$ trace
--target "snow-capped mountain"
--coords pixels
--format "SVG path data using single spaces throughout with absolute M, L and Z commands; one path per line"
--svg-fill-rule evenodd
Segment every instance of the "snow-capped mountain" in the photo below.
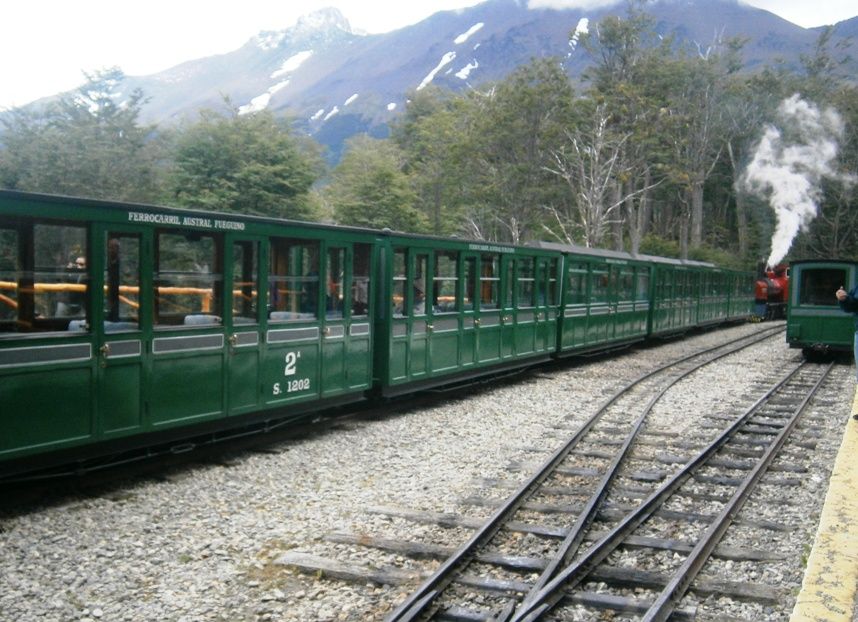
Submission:
M 502 78 L 534 57 L 557 57 L 571 76 L 577 79 L 592 61 L 577 39 L 608 14 L 625 14 L 625 2 L 597 10 L 574 8 L 575 0 L 489 0 L 467 9 L 439 12 L 412 26 L 376 36 L 355 32 L 337 9 L 324 9 L 303 18 L 289 29 L 261 32 L 240 48 L 226 54 L 190 61 L 155 75 L 128 78 L 122 88 L 140 87 L 150 99 L 144 111 L 145 121 L 167 123 L 195 115 L 200 108 L 222 108 L 224 95 L 243 113 L 266 109 L 294 118 L 297 125 L 331 148 L 335 155 L 345 137 L 363 131 L 383 136 L 388 121 L 402 111 L 409 92 L 432 84 L 462 90 Z M 660 34 L 672 34 L 705 47 L 720 39 L 739 36 L 749 39 L 744 50 L 746 67 L 752 70 L 776 58 L 788 65 L 797 63 L 800 54 L 810 53 L 819 34 L 816 29 L 804 29 L 763 10 L 744 5 L 740 0 L 658 0 L 649 6 Z M 847 30 L 851 20 L 839 24 L 835 35 Z

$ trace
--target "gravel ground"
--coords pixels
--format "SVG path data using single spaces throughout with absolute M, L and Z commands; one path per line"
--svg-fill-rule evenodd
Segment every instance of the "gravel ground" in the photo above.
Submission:
M 244 453 L 231 466 L 189 466 L 169 471 L 163 481 L 135 480 L 94 497 L 67 497 L 17 516 L 0 516 L 0 619 L 17 622 L 86 620 L 133 621 L 355 621 L 382 619 L 405 595 L 408 589 L 351 584 L 298 574 L 273 562 L 286 551 L 302 552 L 347 562 L 416 572 L 426 564 L 372 550 L 327 542 L 323 536 L 335 531 L 456 545 L 470 532 L 413 523 L 366 511 L 376 505 L 483 517 L 491 510 L 460 505 L 460 499 L 479 493 L 480 478 L 524 478 L 507 470 L 510 462 L 533 463 L 557 448 L 558 426 L 573 428 L 625 381 L 689 348 L 760 330 L 762 325 L 742 325 L 652 347 L 637 349 L 609 358 L 547 369 L 519 380 L 502 381 L 469 397 L 418 410 L 402 409 L 381 419 L 353 422 L 312 438 L 279 444 L 279 453 Z M 748 401 L 753 381 L 772 377 L 782 365 L 799 357 L 778 338 L 718 370 L 713 367 L 705 381 L 689 386 L 687 399 L 667 404 L 656 413 L 659 427 L 693 431 L 694 413 L 737 407 L 736 392 Z M 805 495 L 809 521 L 802 529 L 812 535 L 825 490 L 824 486 L 851 403 L 854 386 L 849 367 L 836 371 L 841 382 L 831 426 L 820 441 L 821 456 L 811 475 L 814 483 L 791 493 Z

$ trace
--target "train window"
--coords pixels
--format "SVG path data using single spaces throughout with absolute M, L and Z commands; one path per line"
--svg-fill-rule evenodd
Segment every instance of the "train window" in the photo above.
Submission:
M 0 329 L 1 333 L 25 332 L 88 331 L 88 298 L 90 278 L 87 269 L 88 244 L 86 227 L 48 224 L 41 223 L 0 229 Z
M 416 316 L 422 316 L 426 314 L 426 309 L 425 298 L 427 275 L 428 261 L 428 254 L 418 254 L 415 260 L 414 271 L 415 276 L 412 285 L 412 313 Z
M 547 276 L 548 280 L 548 295 L 547 304 L 550 306 L 556 306 L 558 302 L 557 274 L 558 270 L 558 260 L 552 258 L 548 263 L 548 272 Z
M 514 305 L 514 291 L 515 261 L 511 258 L 507 260 L 506 267 L 505 281 L 506 283 L 506 292 L 504 304 L 504 308 L 512 308 Z
M 610 273 L 608 268 L 603 266 L 596 266 L 592 272 L 591 299 L 592 302 L 603 303 L 609 301 L 610 289 Z
M 636 301 L 645 301 L 649 300 L 649 285 L 650 281 L 649 270 L 642 267 L 636 268 Z
M 457 311 L 457 290 L 458 278 L 457 273 L 458 253 L 450 251 L 435 253 L 435 267 L 433 281 L 433 297 L 432 304 L 434 313 L 448 313 Z
M 271 238 L 271 264 L 269 280 L 269 316 L 272 321 L 312 320 L 318 318 L 319 296 L 319 242 L 293 239 Z
M 566 297 L 566 304 L 572 305 L 575 304 L 584 304 L 587 300 L 587 264 L 571 264 L 568 273 L 568 285 Z
M 480 309 L 497 309 L 499 305 L 499 256 L 494 254 L 483 254 L 480 258 Z
M 34 329 L 41 324 L 47 330 L 65 329 L 74 330 L 85 330 L 87 312 L 86 305 L 88 286 L 86 230 L 82 227 L 40 224 L 33 226 L 34 266 Z
M 354 244 L 354 253 L 351 305 L 351 313 L 352 317 L 363 317 L 368 314 L 368 310 L 370 290 L 370 269 L 371 247 L 369 244 Z
M 542 259 L 536 259 L 536 277 L 535 281 L 536 295 L 536 302 L 537 306 L 545 306 L 547 303 L 547 279 L 546 260 Z
M 476 257 L 466 257 L 464 261 L 464 287 L 463 310 L 473 311 L 476 307 L 477 295 Z
M 258 299 L 258 277 L 259 243 L 250 241 L 238 241 L 233 244 L 233 276 L 232 299 L 232 312 L 233 324 L 255 324 L 258 319 L 257 311 Z
M 13 229 L 0 229 L 0 331 L 4 332 L 16 330 L 18 317 L 18 295 L 19 273 L 18 267 L 19 255 L 18 232 Z
M 328 248 L 326 302 L 325 301 L 326 317 L 332 319 L 343 319 L 345 306 L 344 295 L 345 263 L 345 248 L 340 247 Z
M 140 261 L 141 243 L 139 235 L 119 233 L 108 233 L 106 237 L 104 273 L 104 328 L 106 332 L 118 332 L 138 329 L 140 312 Z
M 849 287 L 848 275 L 845 268 L 803 268 L 800 273 L 799 286 L 799 305 L 837 306 L 838 302 L 833 293 L 840 287 Z
M 634 273 L 634 269 L 630 267 L 620 268 L 618 280 L 618 300 L 627 301 L 634 299 L 634 288 L 635 284 Z
M 407 273 L 407 268 L 406 253 L 405 249 L 395 249 L 393 259 L 393 272 L 392 303 L 393 315 L 396 317 L 404 317 L 405 313 L 405 304 Z
M 518 264 L 519 268 L 518 273 L 518 286 L 517 307 L 530 307 L 534 306 L 535 283 L 534 272 L 534 262 L 533 258 L 518 258 Z
M 219 236 L 194 232 L 180 233 L 161 231 L 156 238 L 155 309 L 155 326 L 203 326 L 219 324 L 222 297 L 221 240 Z

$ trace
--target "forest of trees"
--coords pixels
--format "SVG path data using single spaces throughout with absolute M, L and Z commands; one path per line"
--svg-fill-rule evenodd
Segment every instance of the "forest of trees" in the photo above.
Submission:
M 751 73 L 740 71 L 741 40 L 721 41 L 702 51 L 657 36 L 650 16 L 632 6 L 624 17 L 605 18 L 581 42 L 594 61 L 581 86 L 573 85 L 557 59 L 537 59 L 495 84 L 481 86 L 459 93 L 429 88 L 410 94 L 409 105 L 386 139 L 353 137 L 336 167 L 326 168 L 322 147 L 267 111 L 242 116 L 228 100 L 221 110 L 203 110 L 196 121 L 166 128 L 140 124 L 146 94 L 137 91 L 120 104 L 106 93 L 124 77 L 118 68 L 93 73 L 78 91 L 40 109 L 12 109 L 0 129 L 0 188 L 132 201 L 519 243 L 541 239 L 638 252 L 711 260 L 735 267 L 750 267 L 768 257 L 777 220 L 767 196 L 793 182 L 763 181 L 746 173 L 749 162 L 807 177 L 810 212 L 799 216 L 806 226 L 791 246 L 791 258 L 826 257 L 858 259 L 858 209 L 854 182 L 858 161 L 858 86 L 840 71 L 847 51 L 832 44 L 831 31 L 824 31 L 798 71 L 775 66 Z M 799 102 L 805 113 L 825 117 L 837 150 L 822 170 L 804 172 L 804 160 L 823 161 L 811 151 L 820 147 L 799 121 L 785 116 L 783 101 Z M 758 151 L 763 135 L 776 135 L 781 163 Z

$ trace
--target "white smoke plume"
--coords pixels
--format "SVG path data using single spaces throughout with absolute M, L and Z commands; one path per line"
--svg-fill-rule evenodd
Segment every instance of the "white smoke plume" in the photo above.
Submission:
M 768 200 L 776 215 L 777 225 L 772 240 L 768 264 L 773 266 L 783 259 L 800 229 L 804 229 L 817 216 L 817 203 L 820 193 L 819 184 L 823 178 L 846 178 L 835 169 L 839 144 L 844 132 L 844 124 L 838 113 L 832 108 L 821 109 L 803 100 L 796 94 L 782 102 L 777 110 L 779 127 L 768 124 L 743 177 L 743 184 L 746 189 Z

